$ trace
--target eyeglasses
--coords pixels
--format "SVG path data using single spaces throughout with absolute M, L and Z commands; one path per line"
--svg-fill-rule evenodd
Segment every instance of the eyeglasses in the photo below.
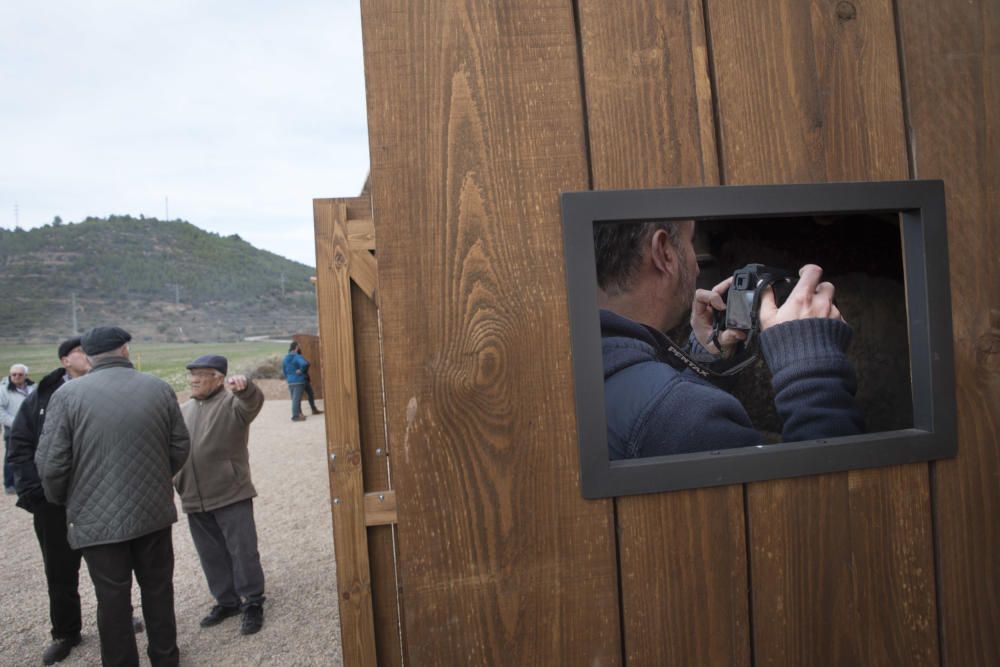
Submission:
M 25 373 L 21 372 L 18 372 L 14 373 L 9 374 L 13 377 L 21 377 L 25 376 Z

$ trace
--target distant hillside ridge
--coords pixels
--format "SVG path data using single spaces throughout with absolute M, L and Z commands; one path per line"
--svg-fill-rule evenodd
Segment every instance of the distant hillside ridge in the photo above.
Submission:
M 89 217 L 78 223 L 62 223 L 58 217 L 48 225 L 30 230 L 0 228 L 0 340 L 12 342 L 47 342 L 72 334 L 74 294 L 76 303 L 76 322 L 79 332 L 97 324 L 116 323 L 144 340 L 202 342 L 235 340 L 249 336 L 316 332 L 316 300 L 312 284 L 313 268 L 255 247 L 234 234 L 226 237 L 202 230 L 187 221 L 113 215 L 105 219 Z

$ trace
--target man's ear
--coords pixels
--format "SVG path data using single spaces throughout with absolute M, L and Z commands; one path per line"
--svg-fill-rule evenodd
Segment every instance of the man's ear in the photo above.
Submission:
M 651 236 L 649 244 L 651 261 L 657 272 L 672 276 L 677 273 L 678 261 L 678 256 L 677 249 L 671 240 L 669 235 L 664 229 L 657 229 Z

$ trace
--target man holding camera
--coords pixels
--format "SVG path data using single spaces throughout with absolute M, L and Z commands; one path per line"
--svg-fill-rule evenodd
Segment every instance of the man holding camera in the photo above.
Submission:
M 211 593 L 217 602 L 200 623 L 201 627 L 211 627 L 242 612 L 240 634 L 255 634 L 263 625 L 264 577 L 259 557 L 252 499 L 257 495 L 251 479 L 248 447 L 249 427 L 260 411 L 264 401 L 263 393 L 251 380 L 241 374 L 226 378 L 228 363 L 224 356 L 204 355 L 188 364 L 191 399 L 181 406 L 181 412 L 191 436 L 191 455 L 174 480 Z
M 722 296 L 729 287 L 732 277 L 709 290 L 695 290 L 698 267 L 693 245 L 694 221 L 595 224 L 595 238 L 610 458 L 617 459 L 684 453 L 763 444 L 739 400 L 686 369 L 676 368 L 664 333 L 680 324 L 690 310 L 693 348 L 721 357 L 728 357 L 747 333 L 727 328 L 712 342 L 714 312 L 726 308 Z M 784 425 L 782 435 L 785 442 L 863 433 L 863 419 L 854 402 L 856 383 L 853 366 L 845 354 L 853 334 L 833 302 L 834 286 L 821 280 L 822 268 L 807 264 L 799 270 L 799 279 L 785 303 L 779 308 L 769 287 L 760 298 L 760 347 L 772 374 L 776 407 Z

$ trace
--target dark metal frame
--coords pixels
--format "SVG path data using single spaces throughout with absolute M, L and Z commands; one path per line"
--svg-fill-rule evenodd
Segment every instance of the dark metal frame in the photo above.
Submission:
M 711 486 L 924 461 L 955 456 L 957 446 L 955 389 L 944 189 L 942 181 L 883 182 L 677 188 L 562 193 L 561 198 L 582 490 L 587 499 Z M 913 428 L 853 436 L 617 461 L 610 461 L 608 453 L 593 230 L 593 223 L 680 219 L 746 219 L 748 225 L 767 217 L 899 212 L 902 226 L 914 423 Z

